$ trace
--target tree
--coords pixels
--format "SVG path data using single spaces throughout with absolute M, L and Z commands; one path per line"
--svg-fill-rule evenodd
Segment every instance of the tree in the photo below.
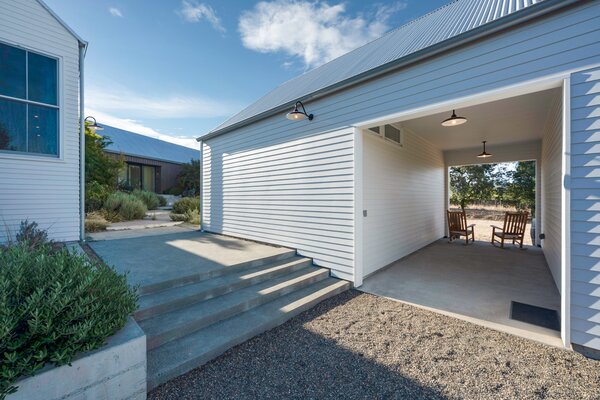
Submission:
M 102 207 L 103 203 L 110 194 L 116 190 L 119 171 L 124 167 L 124 162 L 122 158 L 116 159 L 108 155 L 104 151 L 105 147 L 112 143 L 108 137 L 104 137 L 97 134 L 86 125 L 85 130 L 85 188 L 86 210 L 91 211 L 97 210 Z
M 450 171 L 451 203 L 455 204 L 459 204 L 463 212 L 467 205 L 477 201 L 481 201 L 492 200 L 495 194 L 496 186 L 496 179 L 495 166 L 492 164 L 477 165 L 458 167 L 452 167 Z
M 518 162 L 515 170 L 509 173 L 509 183 L 508 183 L 503 196 L 507 202 L 512 203 L 518 210 L 527 210 L 533 215 L 535 214 L 536 184 L 535 180 L 536 170 L 535 161 L 524 161 L 522 162 Z
M 178 176 L 178 186 L 181 190 L 186 196 L 197 196 L 200 192 L 200 160 L 192 160 L 188 163 L 182 165 L 182 170 Z

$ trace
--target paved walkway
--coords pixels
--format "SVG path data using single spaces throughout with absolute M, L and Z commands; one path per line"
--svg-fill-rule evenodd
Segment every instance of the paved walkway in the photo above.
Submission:
M 108 264 L 113 266 L 120 272 L 129 272 L 128 278 L 132 284 L 138 284 L 142 287 L 159 284 L 166 281 L 215 270 L 261 258 L 282 254 L 291 251 L 286 248 L 271 246 L 224 236 L 200 232 L 196 230 L 186 230 L 176 227 L 147 230 L 142 230 L 146 235 L 140 236 L 138 231 L 113 232 L 119 233 L 121 237 L 110 237 L 104 240 L 89 242 L 90 247 Z

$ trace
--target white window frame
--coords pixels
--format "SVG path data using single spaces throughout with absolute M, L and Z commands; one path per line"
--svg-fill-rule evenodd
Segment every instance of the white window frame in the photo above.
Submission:
M 404 147 L 404 143 L 405 129 L 404 127 L 399 127 L 389 124 L 384 124 L 382 125 L 374 126 L 370 128 L 364 129 L 369 133 L 382 139 L 388 143 L 390 143 L 401 148 Z M 399 130 L 399 142 L 390 139 L 385 136 L 385 129 L 386 125 L 388 125 L 395 129 Z M 379 134 L 371 129 L 377 127 L 379 130 Z
M 62 75 L 62 58 L 56 55 L 30 48 L 17 44 L 2 40 L 0 43 L 9 46 L 22 50 L 26 52 L 25 63 L 25 92 L 27 97 L 29 93 L 28 88 L 29 82 L 29 58 L 27 53 L 32 53 L 55 60 L 57 64 L 56 74 L 57 96 L 57 105 L 49 104 L 0 94 L 0 99 L 8 100 L 27 105 L 35 105 L 49 108 L 57 110 L 57 154 L 49 154 L 37 153 L 25 151 L 0 150 L 0 158 L 12 158 L 28 160 L 59 161 L 64 161 L 64 155 L 63 150 L 64 146 L 63 139 L 63 104 Z M 28 139 L 29 133 L 29 119 L 27 111 L 26 113 L 25 131 Z

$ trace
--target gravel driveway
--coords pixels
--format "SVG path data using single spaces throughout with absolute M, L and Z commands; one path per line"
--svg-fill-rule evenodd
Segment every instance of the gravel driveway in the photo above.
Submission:
M 277 328 L 261 335 L 233 349 L 214 361 L 158 388 L 149 394 L 148 399 L 267 399 L 271 398 L 356 399 L 600 399 L 600 363 L 574 353 L 547 346 L 382 298 L 352 290 L 324 302 Z

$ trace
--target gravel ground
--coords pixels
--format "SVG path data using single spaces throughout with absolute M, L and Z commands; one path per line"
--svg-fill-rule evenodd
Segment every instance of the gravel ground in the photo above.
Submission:
M 600 362 L 588 359 L 578 354 L 547 346 L 382 298 L 352 290 L 324 302 L 281 326 L 263 334 L 233 349 L 214 361 L 158 388 L 149 394 L 148 399 L 305 399 L 600 399 Z

